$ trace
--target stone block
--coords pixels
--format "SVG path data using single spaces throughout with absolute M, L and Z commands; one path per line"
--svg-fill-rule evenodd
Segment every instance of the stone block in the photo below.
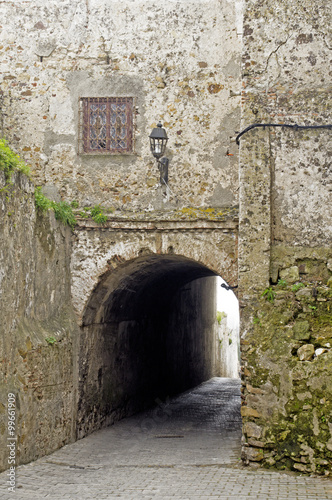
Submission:
M 311 289 L 307 288 L 302 288 L 296 293 L 296 297 L 297 299 L 306 298 L 310 298 L 312 297 L 312 293 Z
M 293 465 L 294 469 L 295 469 L 301 472 L 307 472 L 308 469 L 307 468 L 304 464 L 298 463 L 294 463 Z M 310 469 L 309 470 L 310 472 Z
M 265 444 L 265 442 L 254 439 L 253 438 L 249 438 L 248 440 L 248 444 L 255 447 L 260 448 L 264 448 Z
M 244 406 L 242 406 L 241 409 L 241 416 L 244 417 L 252 417 L 259 418 L 260 416 L 260 414 L 255 409 Z
M 299 280 L 299 270 L 297 266 L 294 266 L 281 270 L 279 274 L 281 279 L 285 280 L 288 283 L 294 283 Z
M 270 270 L 270 276 L 272 283 L 277 283 L 278 279 L 279 269 L 279 267 L 278 263 L 271 263 Z
M 317 357 L 322 354 L 328 351 L 326 350 L 328 349 L 323 348 L 319 348 L 315 350 L 315 356 Z
M 297 354 L 298 356 L 301 361 L 310 361 L 312 358 L 315 352 L 315 350 L 314 345 L 310 344 L 305 344 L 297 350 Z
M 242 450 L 241 456 L 243 460 L 247 460 L 257 462 L 262 461 L 264 458 L 264 454 L 262 449 L 255 448 L 249 447 L 243 447 Z
M 253 387 L 249 384 L 246 384 L 247 391 L 252 394 L 264 394 L 264 391 L 263 390 L 259 388 Z
M 309 340 L 311 334 L 309 330 L 310 326 L 308 322 L 309 321 L 299 321 L 294 324 L 293 329 L 294 338 L 298 340 Z
M 263 429 L 259 426 L 253 422 L 246 422 L 243 427 L 243 430 L 245 434 L 249 437 L 255 438 L 257 439 L 261 438 L 263 431 Z

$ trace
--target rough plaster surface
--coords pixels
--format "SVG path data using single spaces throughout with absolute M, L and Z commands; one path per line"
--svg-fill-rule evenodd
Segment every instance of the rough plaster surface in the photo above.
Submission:
M 273 237 L 276 242 L 281 241 L 299 246 L 313 246 L 317 247 L 328 246 L 332 240 L 332 224 L 329 216 L 332 212 L 331 179 L 331 156 L 332 150 L 331 131 L 323 131 L 311 132 L 304 131 L 296 138 L 292 132 L 284 133 L 274 143 L 272 147 L 272 154 L 275 159 L 273 211 Z M 295 150 L 299 153 L 294 155 Z
M 331 125 L 331 80 L 327 70 L 331 47 L 330 32 L 323 27 L 331 25 L 331 13 L 324 1 L 304 2 L 289 0 L 278 6 L 272 1 L 264 2 L 247 1 L 244 15 L 243 78 L 243 101 L 242 128 L 254 123 L 283 123 L 305 125 Z M 276 242 L 282 241 L 297 245 L 327 245 L 331 240 L 331 228 L 329 217 L 331 210 L 331 166 L 329 161 L 331 154 L 331 130 L 306 130 L 299 132 L 291 130 L 266 128 L 265 135 L 268 146 L 260 153 L 268 155 L 269 167 L 271 176 L 273 217 L 272 236 Z M 258 133 L 252 131 L 243 137 L 242 142 L 252 148 Z M 271 31 L 273 25 L 273 37 Z
M 227 314 L 221 311 L 221 318 L 216 326 L 217 336 L 218 369 L 217 372 L 218 376 L 229 378 L 239 378 L 240 364 L 239 353 L 240 355 L 240 349 L 239 328 L 230 328 L 227 324 Z
M 203 206 L 212 203 L 215 207 L 237 202 L 237 147 L 233 141 L 239 127 L 240 109 L 241 0 L 235 2 L 211 0 L 171 1 L 159 5 L 151 1 L 109 1 L 104 2 L 59 0 L 46 3 L 40 0 L 32 3 L 21 1 L 0 4 L 0 12 L 4 29 L 0 35 L 2 64 L 0 83 L 3 94 L 3 132 L 32 168 L 37 183 L 55 184 L 64 199 L 77 199 L 83 204 L 96 203 L 133 209 L 164 206 L 156 189 L 159 179 L 157 166 L 149 150 L 148 136 L 160 118 L 170 137 L 166 155 L 170 158 L 170 186 L 173 193 L 168 204 Z M 97 97 L 107 95 L 133 95 L 137 100 L 136 133 L 136 154 L 101 158 L 97 156 L 83 157 L 77 155 L 78 125 L 78 97 L 83 96 Z

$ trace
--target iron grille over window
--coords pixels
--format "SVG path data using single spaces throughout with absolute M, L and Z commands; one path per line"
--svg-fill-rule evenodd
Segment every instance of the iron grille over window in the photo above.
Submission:
M 80 98 L 80 123 L 79 146 L 79 152 L 84 154 L 129 154 L 134 152 L 134 97 L 103 97 L 101 98 Z

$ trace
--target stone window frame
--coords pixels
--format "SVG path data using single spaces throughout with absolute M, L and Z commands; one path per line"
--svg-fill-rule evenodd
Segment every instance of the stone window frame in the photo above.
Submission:
M 78 136 L 78 154 L 86 156 L 114 156 L 131 155 L 136 154 L 135 149 L 136 113 L 136 98 L 133 96 L 114 96 L 90 97 L 79 97 L 79 107 Z M 129 121 L 126 139 L 129 140 L 129 144 L 126 149 L 120 148 L 112 148 L 110 143 L 111 139 L 110 132 L 110 106 L 114 103 L 122 103 L 129 104 L 129 108 L 125 112 Z M 102 148 L 90 148 L 87 144 L 88 140 L 88 135 L 90 130 L 89 125 L 89 105 L 92 103 L 106 103 L 106 145 Z

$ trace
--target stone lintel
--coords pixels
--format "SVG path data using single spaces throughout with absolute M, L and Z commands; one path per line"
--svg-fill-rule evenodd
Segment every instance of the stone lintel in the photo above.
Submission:
M 227 232 L 237 230 L 239 221 L 235 220 L 218 221 L 196 220 L 192 221 L 188 220 L 184 221 L 153 221 L 117 220 L 108 220 L 105 224 L 101 225 L 96 223 L 91 219 L 82 219 L 77 220 L 76 230 L 123 230 L 146 231 L 156 231 L 179 230 L 185 231 L 190 230 L 219 230 Z

